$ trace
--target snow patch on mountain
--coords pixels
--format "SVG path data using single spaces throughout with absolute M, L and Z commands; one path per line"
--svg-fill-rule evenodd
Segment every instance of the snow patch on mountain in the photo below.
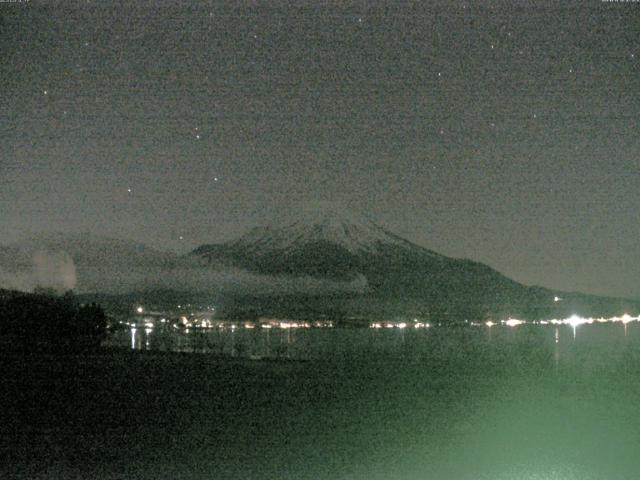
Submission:
M 304 204 L 298 209 L 291 212 L 278 226 L 256 227 L 238 239 L 227 243 L 226 246 L 257 254 L 263 251 L 271 251 L 290 252 L 316 242 L 327 242 L 340 246 L 352 254 L 363 253 L 376 253 L 381 245 L 391 245 L 407 248 L 421 248 L 387 231 L 365 216 L 334 202 L 317 202 Z

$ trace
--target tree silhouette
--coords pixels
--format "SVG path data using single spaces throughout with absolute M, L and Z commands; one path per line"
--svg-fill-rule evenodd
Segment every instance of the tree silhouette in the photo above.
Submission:
M 34 351 L 84 351 L 97 348 L 106 337 L 107 319 L 103 310 L 95 304 L 80 306 L 71 292 L 58 297 L 47 293 L 28 294 L 17 292 L 4 292 L 0 297 L 0 340 L 14 348 L 29 352 Z

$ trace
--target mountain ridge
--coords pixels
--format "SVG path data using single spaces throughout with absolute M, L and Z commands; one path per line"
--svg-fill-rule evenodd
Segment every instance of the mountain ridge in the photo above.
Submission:
M 452 318 L 504 318 L 517 315 L 526 318 L 549 318 L 556 313 L 576 310 L 584 314 L 597 311 L 603 314 L 619 310 L 626 299 L 615 300 L 611 298 L 567 293 L 542 287 L 524 285 L 506 276 L 489 266 L 473 260 L 448 257 L 398 236 L 364 217 L 323 212 L 304 219 L 294 219 L 279 226 L 257 227 L 236 239 L 216 244 L 204 244 L 188 254 L 205 266 L 214 267 L 234 266 L 260 274 L 276 274 L 341 279 L 350 279 L 360 275 L 366 278 L 368 289 L 365 295 L 372 303 L 383 305 L 395 304 L 402 309 L 401 300 L 417 305 L 413 310 L 426 315 L 443 315 Z M 367 305 L 361 305 L 354 310 L 351 305 L 344 308 L 348 311 L 362 311 Z M 561 305 L 555 299 L 560 295 L 567 298 Z
M 487 265 L 473 260 L 447 257 L 403 238 L 364 217 L 351 215 L 334 215 L 330 212 L 289 221 L 277 226 L 256 227 L 240 237 L 223 243 L 202 245 L 182 256 L 152 248 L 137 242 L 84 235 L 55 235 L 47 240 L 30 241 L 0 248 L 0 285 L 31 289 L 37 286 L 52 286 L 76 289 L 81 292 L 99 292 L 119 295 L 134 291 L 157 290 L 173 291 L 188 295 L 198 292 L 204 297 L 224 297 L 229 310 L 237 317 L 248 314 L 312 316 L 329 315 L 374 318 L 400 315 L 423 318 L 462 319 L 496 319 L 514 317 L 533 319 L 568 317 L 572 314 L 599 316 L 637 312 L 640 302 L 619 298 L 580 294 L 521 284 Z M 37 250 L 43 248 L 65 254 L 38 256 Z

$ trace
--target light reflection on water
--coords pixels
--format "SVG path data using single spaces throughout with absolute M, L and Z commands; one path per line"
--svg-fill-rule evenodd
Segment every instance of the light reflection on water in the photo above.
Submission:
M 111 346 L 128 346 L 134 350 L 167 351 L 189 353 L 208 353 L 227 356 L 258 359 L 263 358 L 269 359 L 282 358 L 301 360 L 309 360 L 339 357 L 354 357 L 411 358 L 445 349 L 455 350 L 457 342 L 473 343 L 478 348 L 535 347 L 550 354 L 556 368 L 564 356 L 578 352 L 603 350 L 599 354 L 614 355 L 620 347 L 640 340 L 640 325 L 626 324 L 597 324 L 576 326 L 566 325 L 526 325 L 515 327 L 499 326 L 465 327 L 440 327 L 419 330 L 407 329 L 282 329 L 278 328 L 268 329 L 221 328 L 209 329 L 175 329 L 168 325 L 162 325 L 155 328 L 133 328 L 113 333 L 107 343 Z
M 572 480 L 632 480 L 640 469 L 640 420 L 635 403 L 640 391 L 640 324 L 590 324 L 574 326 L 563 324 L 415 329 L 239 329 L 179 330 L 172 327 L 121 331 L 109 343 L 139 350 L 203 352 L 249 358 L 283 358 L 320 361 L 302 362 L 219 362 L 214 375 L 198 377 L 221 387 L 195 387 L 185 398 L 183 449 L 178 457 L 182 464 L 221 478 L 356 480 L 364 479 L 503 480 L 511 479 Z M 252 408 L 235 415 L 218 409 L 208 417 L 204 413 L 226 384 L 234 385 L 224 405 L 251 404 Z M 172 457 L 167 464 L 156 465 L 147 478 L 175 464 Z M 246 377 L 225 376 L 222 364 Z M 229 428 L 217 436 L 212 425 Z

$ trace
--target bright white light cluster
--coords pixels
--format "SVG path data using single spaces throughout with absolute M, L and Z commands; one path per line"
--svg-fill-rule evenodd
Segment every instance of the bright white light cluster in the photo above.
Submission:
M 522 320 L 510 318 L 508 320 L 504 321 L 502 321 L 502 323 L 508 326 L 513 327 L 526 323 L 527 322 Z
M 330 328 L 334 326 L 334 322 L 325 320 L 317 321 L 297 321 L 273 319 L 260 319 L 256 322 L 248 321 L 242 322 L 238 325 L 222 320 L 213 320 L 209 318 L 204 318 L 181 316 L 177 322 L 173 323 L 173 328 L 220 329 L 230 328 L 233 330 L 237 328 L 252 329 L 256 328 L 269 329 L 273 328 L 282 329 Z M 499 325 L 514 327 L 526 324 L 541 325 L 570 325 L 574 330 L 580 325 L 584 324 L 620 322 L 626 326 L 629 322 L 640 321 L 640 315 L 634 316 L 627 314 L 606 318 L 581 317 L 575 314 L 567 318 L 533 321 L 510 318 L 501 321 L 467 322 L 469 325 L 478 327 L 485 326 L 490 328 Z M 432 324 L 414 319 L 412 323 L 401 321 L 386 321 L 369 323 L 369 328 L 374 329 L 429 329 Z M 138 326 L 153 329 L 156 325 L 152 318 L 144 318 L 144 321 L 132 320 L 119 322 L 134 329 Z M 165 317 L 158 321 L 163 324 L 169 322 Z
M 374 322 L 369 324 L 369 328 L 375 329 L 388 328 L 394 328 L 403 329 L 411 327 L 415 329 L 430 328 L 432 324 L 418 321 L 417 319 L 414 319 L 414 323 L 412 324 L 405 322 Z
M 640 315 L 635 317 L 628 314 L 625 314 L 619 317 L 601 318 L 585 318 L 574 314 L 568 318 L 534 321 L 529 321 L 513 318 L 509 318 L 498 322 L 490 320 L 483 323 L 474 322 L 468 323 L 473 326 L 480 326 L 493 327 L 499 325 L 514 327 L 525 324 L 544 325 L 568 325 L 574 328 L 583 324 L 591 324 L 595 322 L 602 323 L 620 322 L 624 324 L 635 321 L 640 321 Z M 403 329 L 411 325 L 404 322 L 372 322 L 368 327 L 373 329 L 392 328 L 396 328 Z M 431 327 L 431 324 L 414 321 L 413 327 L 417 329 Z
M 332 328 L 335 324 L 331 321 L 322 320 L 318 321 L 294 321 L 286 320 L 266 319 L 255 321 L 248 321 L 236 323 L 223 320 L 214 320 L 207 318 L 181 316 L 172 326 L 177 329 L 181 328 L 188 329 L 192 328 L 197 329 L 229 329 L 234 330 L 239 328 L 252 330 L 257 328 L 268 329 L 276 328 L 283 329 L 299 329 L 322 328 Z M 150 322 L 145 325 L 152 329 L 154 324 Z M 163 318 L 161 322 L 166 323 L 167 319 Z M 130 323 L 133 328 L 137 323 Z
M 529 322 L 511 318 L 501 321 L 502 324 L 512 327 L 527 323 L 545 325 L 551 324 L 554 325 L 569 325 L 575 328 L 576 327 L 583 324 L 591 324 L 595 322 L 600 323 L 606 323 L 619 322 L 626 324 L 635 321 L 640 321 L 640 315 L 635 317 L 628 314 L 606 318 L 601 317 L 597 318 L 589 317 L 581 317 L 575 314 L 565 319 L 554 319 Z M 487 326 L 492 326 L 496 323 L 489 321 L 484 324 Z

